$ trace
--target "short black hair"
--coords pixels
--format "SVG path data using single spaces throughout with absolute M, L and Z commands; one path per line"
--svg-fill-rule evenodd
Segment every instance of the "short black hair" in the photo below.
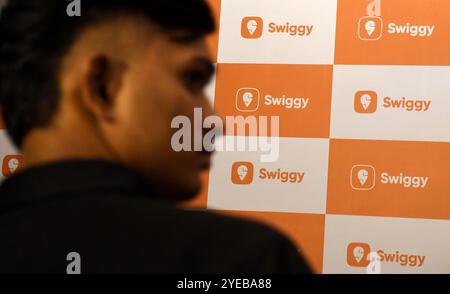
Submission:
M 9 135 L 16 146 L 20 148 L 24 137 L 32 128 L 48 124 L 57 108 L 59 97 L 59 90 L 58 71 L 61 61 L 82 30 L 111 16 L 126 14 L 143 16 L 163 29 L 168 31 L 182 30 L 190 33 L 195 38 L 203 37 L 214 30 L 214 21 L 209 7 L 204 0 L 81 0 L 81 16 L 68 17 L 67 6 L 72 2 L 68 0 L 9 0 L 0 15 L 0 103 L 5 125 Z

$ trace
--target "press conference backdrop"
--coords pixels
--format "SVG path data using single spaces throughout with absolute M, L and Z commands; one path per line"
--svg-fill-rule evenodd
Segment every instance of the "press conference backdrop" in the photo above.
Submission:
M 261 162 L 259 152 L 218 152 L 214 158 L 213 167 L 205 177 L 205 190 L 190 206 L 263 221 L 286 233 L 299 247 L 318 273 L 450 273 L 450 17 L 450 0 L 209 0 L 220 28 L 209 40 L 217 66 L 217 74 L 207 91 L 215 108 L 222 116 L 265 117 L 280 116 L 280 158 L 274 162 Z M 0 150 L 3 161 L 2 173 L 5 177 L 21 166 L 21 160 L 1 130 Z

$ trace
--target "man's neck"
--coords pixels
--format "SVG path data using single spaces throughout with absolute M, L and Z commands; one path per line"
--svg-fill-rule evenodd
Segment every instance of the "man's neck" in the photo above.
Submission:
M 51 162 L 78 159 L 102 159 L 110 161 L 117 161 L 110 150 L 104 145 L 98 137 L 87 132 L 78 132 L 81 130 L 75 130 L 72 132 L 59 132 L 57 131 L 36 129 L 29 133 L 24 140 L 22 147 L 22 152 L 24 156 L 24 163 L 25 167 L 30 167 L 36 165 L 45 164 Z

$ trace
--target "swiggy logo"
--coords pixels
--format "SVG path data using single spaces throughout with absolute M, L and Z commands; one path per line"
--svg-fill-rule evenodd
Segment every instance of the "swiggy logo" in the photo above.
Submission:
M 430 178 L 427 176 L 412 176 L 402 172 L 394 174 L 390 172 L 386 171 L 380 172 L 379 185 L 386 186 L 401 186 L 407 189 L 411 188 L 416 189 L 422 189 L 426 188 L 429 183 Z M 375 186 L 377 180 L 376 176 L 376 172 L 374 167 L 369 165 L 356 165 L 352 167 L 350 177 L 350 184 L 353 190 L 372 190 Z
M 372 0 L 367 7 L 367 16 L 361 17 L 358 24 L 358 35 L 361 40 L 371 41 L 380 40 L 383 35 L 383 21 L 381 17 L 381 0 Z M 416 24 L 412 21 L 408 21 L 405 23 L 401 23 L 389 22 L 386 27 L 386 33 L 391 36 L 400 35 L 406 35 L 410 37 L 431 37 L 435 31 L 436 26 L 431 24 L 422 25 L 420 24 Z
M 254 168 L 253 164 L 249 162 L 235 162 L 232 166 L 231 178 L 232 182 L 233 183 L 237 185 L 248 185 L 252 183 L 253 182 L 253 178 Z
M 283 23 L 269 22 L 267 32 L 269 34 L 287 34 L 293 37 L 298 36 L 302 37 L 311 35 L 315 25 L 294 24 L 287 22 Z M 241 23 L 241 36 L 246 39 L 258 39 L 262 37 L 264 29 L 264 22 L 262 18 L 254 16 L 244 17 Z
M 241 35 L 243 38 L 250 39 L 257 39 L 261 37 L 263 32 L 263 19 L 260 17 L 246 17 L 242 19 L 241 30 Z
M 377 253 L 379 262 L 397 264 L 404 267 L 423 267 L 426 257 L 427 256 L 422 255 L 418 255 L 406 253 L 402 253 L 396 249 L 394 252 L 388 252 L 391 250 L 379 249 L 375 252 Z M 350 243 L 347 247 L 347 264 L 352 267 L 367 267 L 370 263 L 369 256 L 371 252 L 371 246 L 366 243 L 356 242 L 358 243 Z
M 252 112 L 257 110 L 259 106 L 259 102 L 260 96 L 259 90 L 255 88 L 242 88 L 237 91 L 236 98 L 236 107 L 239 111 L 246 112 Z
M 371 251 L 370 247 L 368 244 L 364 243 L 350 243 L 347 248 L 347 263 L 349 266 L 356 267 L 366 267 L 369 265 L 369 261 L 368 257 Z
M 373 189 L 375 185 L 376 175 L 375 169 L 373 166 L 367 165 L 356 165 L 352 167 L 351 172 L 350 181 L 351 187 L 355 190 L 371 190 Z
M 377 92 L 373 91 L 358 91 L 355 95 L 354 106 L 355 112 L 364 114 L 368 114 L 373 113 L 377 111 L 378 107 L 383 109 L 390 110 L 388 109 L 410 112 L 429 112 L 431 109 L 432 101 L 428 99 L 414 99 L 406 97 L 400 97 L 396 98 L 387 96 L 382 98 L 379 106 L 378 103 L 378 96 Z
M 12 175 L 14 173 L 22 168 L 23 168 L 23 157 L 20 155 L 8 155 L 3 158 L 2 167 L 2 173 L 4 177 L 8 177 Z
M 298 172 L 286 171 L 279 168 L 274 169 L 262 168 L 257 169 L 257 178 L 255 172 L 256 170 L 254 166 L 251 162 L 236 162 L 232 164 L 231 173 L 231 179 L 233 184 L 240 185 L 248 185 L 253 183 L 255 178 L 261 181 L 274 181 L 283 183 L 298 184 L 302 183 L 305 176 L 305 172 Z
M 368 16 L 360 18 L 359 22 L 358 27 L 359 38 L 362 40 L 372 40 L 372 41 L 381 39 L 383 31 L 383 23 L 381 18 L 376 16 Z
M 282 94 L 284 95 L 275 95 L 267 93 L 261 103 L 262 104 L 267 107 L 279 107 L 287 109 L 303 110 L 307 108 L 310 104 L 311 99 L 303 97 L 289 97 L 290 95 Z M 236 107 L 238 111 L 245 112 L 254 112 L 259 108 L 261 95 L 259 90 L 255 88 L 242 88 L 237 91 L 236 98 Z
M 355 94 L 354 107 L 355 111 L 358 113 L 372 113 L 376 112 L 377 108 L 377 93 L 373 91 L 359 91 Z

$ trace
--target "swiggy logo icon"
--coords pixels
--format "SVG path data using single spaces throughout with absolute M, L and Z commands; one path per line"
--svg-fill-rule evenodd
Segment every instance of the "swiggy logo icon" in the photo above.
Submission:
M 369 265 L 370 261 L 368 257 L 371 251 L 371 250 L 370 246 L 366 243 L 350 243 L 347 248 L 347 263 L 349 266 L 356 267 L 366 267 Z
M 237 91 L 236 100 L 236 107 L 239 111 L 246 112 L 252 112 L 257 110 L 259 106 L 260 94 L 258 89 L 254 88 L 242 88 Z
M 232 166 L 231 177 L 232 183 L 236 184 L 237 185 L 248 185 L 252 183 L 253 181 L 254 167 L 252 163 L 248 162 L 235 162 Z
M 257 39 L 261 37 L 263 32 L 263 19 L 260 17 L 246 17 L 242 19 L 241 30 L 241 34 L 243 38 L 250 39 Z
M 23 168 L 23 157 L 20 155 L 8 155 L 3 158 L 2 169 L 2 174 L 5 178 L 10 176 L 14 173 L 22 168 Z
M 373 41 L 381 39 L 383 30 L 383 23 L 381 17 L 375 16 L 366 16 L 359 19 L 358 30 L 359 37 L 362 41 L 363 40 Z
M 356 165 L 351 168 L 350 184 L 353 190 L 371 190 L 374 188 L 376 179 L 376 174 L 375 169 L 373 166 L 367 165 Z
M 368 114 L 376 112 L 377 108 L 378 101 L 377 93 L 373 91 L 359 91 L 355 93 L 354 108 L 357 113 L 359 113 Z

